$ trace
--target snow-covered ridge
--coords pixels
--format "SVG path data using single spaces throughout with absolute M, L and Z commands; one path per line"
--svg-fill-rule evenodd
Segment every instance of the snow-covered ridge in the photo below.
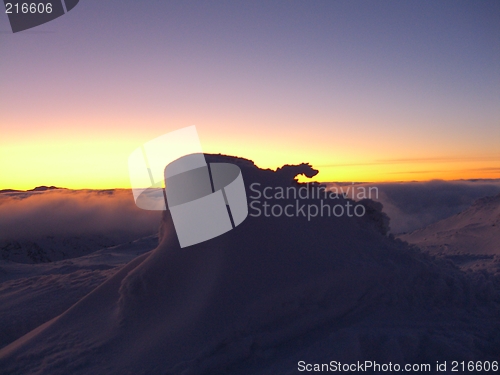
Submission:
M 500 275 L 500 194 L 495 196 L 481 198 L 474 202 L 469 208 L 458 214 L 408 234 L 400 235 L 401 239 L 417 246 L 425 251 L 438 256 L 448 258 L 466 270 L 485 270 Z

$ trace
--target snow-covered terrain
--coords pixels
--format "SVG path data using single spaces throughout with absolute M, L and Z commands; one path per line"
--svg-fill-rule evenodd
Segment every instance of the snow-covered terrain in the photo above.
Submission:
M 436 361 L 498 360 L 500 356 L 500 279 L 486 273 L 464 273 L 451 263 L 424 254 L 387 234 L 387 217 L 381 211 L 381 204 L 362 200 L 367 214 L 361 217 L 295 217 L 250 216 L 234 230 L 210 240 L 181 250 L 168 211 L 163 216 L 159 236 L 159 245 L 152 251 L 146 252 L 155 245 L 137 243 L 131 261 L 121 267 L 127 257 L 115 257 L 120 251 L 107 249 L 79 259 L 38 265 L 17 265 L 3 262 L 5 292 L 1 301 L 9 301 L 9 287 L 21 298 L 30 284 L 40 289 L 30 296 L 36 301 L 43 288 L 37 277 L 50 277 L 50 270 L 67 267 L 71 272 L 60 272 L 57 281 L 47 283 L 52 299 L 64 295 L 56 290 L 73 281 L 81 286 L 82 295 L 94 285 L 101 284 L 85 296 L 67 295 L 69 303 L 45 314 L 47 321 L 0 350 L 0 373 L 14 374 L 296 374 L 299 361 L 314 363 L 373 361 L 381 363 L 428 363 L 434 365 Z M 286 166 L 276 171 L 260 170 L 249 160 L 210 155 L 209 161 L 228 161 L 239 165 L 250 197 L 249 185 L 256 182 L 273 188 L 293 186 L 293 177 L 300 173 L 312 176 L 316 173 L 309 165 Z M 269 204 L 296 204 L 294 199 L 270 199 Z M 320 204 L 317 198 L 300 199 L 300 204 Z M 354 202 L 340 197 L 333 203 L 344 205 Z M 14 275 L 34 272 L 24 281 Z M 89 272 L 88 278 L 80 278 L 74 272 Z M 20 321 L 27 314 L 19 307 Z
M 81 236 L 71 236 L 65 237 L 53 235 L 26 240 L 6 240 L 0 241 L 0 259 L 21 263 L 42 263 L 74 258 L 89 254 L 100 249 L 113 246 L 126 239 L 126 235 L 121 236 L 117 234 L 109 236 L 103 234 L 87 235 Z
M 408 234 L 401 235 L 400 238 L 418 246 L 423 250 L 435 255 L 446 257 L 459 264 L 462 268 L 485 269 L 500 274 L 500 194 L 492 197 L 486 197 L 478 200 L 469 208 L 458 214 Z
M 10 261 L 0 260 L 0 348 L 49 320 L 62 313 L 108 278 L 113 275 L 124 265 L 139 255 L 155 247 L 158 242 L 158 236 L 150 236 L 128 243 L 103 249 L 82 257 L 48 263 L 36 264 L 22 264 Z
M 500 194 L 500 179 L 490 179 L 488 180 L 460 180 L 450 181 L 436 180 L 420 182 L 356 183 L 328 183 L 329 188 L 344 191 L 348 197 L 357 200 L 367 191 L 371 198 L 383 204 L 385 213 L 391 217 L 391 232 L 395 235 L 403 233 L 409 233 L 457 214 L 468 208 L 477 200 L 484 197 Z

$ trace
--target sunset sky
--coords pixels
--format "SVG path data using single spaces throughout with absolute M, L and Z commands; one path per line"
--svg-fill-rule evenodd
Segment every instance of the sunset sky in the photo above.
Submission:
M 229 154 L 253 159 L 259 167 L 275 168 L 284 164 L 309 162 L 321 171 L 317 178 L 322 181 L 397 181 L 443 179 L 500 178 L 500 1 L 185 1 L 83 0 L 69 13 L 51 22 L 13 35 L 3 10 L 0 19 L 0 189 L 30 189 L 41 184 L 73 188 L 97 188 L 130 187 L 127 162 L 129 154 L 146 141 L 185 126 L 196 125 L 204 152 Z

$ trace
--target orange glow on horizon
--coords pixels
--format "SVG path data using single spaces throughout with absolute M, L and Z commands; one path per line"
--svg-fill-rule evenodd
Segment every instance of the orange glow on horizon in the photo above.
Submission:
M 352 134 L 352 130 L 341 123 L 322 128 L 320 133 L 307 131 L 307 124 L 299 122 L 292 124 L 263 122 L 256 127 L 251 119 L 233 126 L 231 121 L 218 122 L 215 117 L 196 126 L 205 153 L 219 153 L 247 158 L 255 162 L 258 167 L 275 169 L 285 164 L 309 163 L 321 172 L 311 180 L 323 182 L 373 182 L 475 179 L 500 179 L 500 158 L 493 141 L 487 148 L 483 139 L 467 142 L 455 139 L 443 140 L 428 139 L 428 135 L 401 131 L 381 134 L 375 138 L 370 134 Z M 188 123 L 177 118 L 163 119 L 152 116 L 151 118 L 114 120 L 83 117 L 74 121 L 69 129 L 62 118 L 53 119 L 50 128 L 48 119 L 30 119 L 39 126 L 30 126 L 31 131 L 20 132 L 13 126 L 3 133 L 0 142 L 0 167 L 3 173 L 0 182 L 0 189 L 13 189 L 26 190 L 43 185 L 80 189 L 130 188 L 128 169 L 128 158 L 131 152 L 145 142 L 173 130 L 196 123 Z M 405 139 L 412 139 L 414 145 L 409 147 Z M 300 182 L 310 181 L 304 177 L 299 177 Z
M 368 152 L 362 155 L 353 155 L 351 160 L 346 150 L 339 150 L 338 155 L 347 154 L 343 159 L 324 152 L 320 144 L 296 146 L 296 138 L 291 136 L 280 143 L 270 139 L 259 140 L 257 136 L 247 136 L 245 143 L 226 138 L 216 139 L 201 139 L 205 153 L 219 153 L 252 159 L 258 167 L 274 169 L 285 164 L 299 164 L 306 161 L 321 172 L 312 180 L 323 182 L 374 182 L 413 181 L 475 179 L 500 179 L 500 156 L 470 157 L 402 158 L 398 155 L 391 155 L 381 152 L 376 158 Z M 118 139 L 85 139 L 66 141 L 48 138 L 28 140 L 14 144 L 3 144 L 0 150 L 0 158 L 3 175 L 0 185 L 0 189 L 11 189 L 26 190 L 43 185 L 51 185 L 74 189 L 83 189 L 130 188 L 128 173 L 128 156 L 142 142 L 133 137 Z M 312 181 L 300 175 L 299 182 Z

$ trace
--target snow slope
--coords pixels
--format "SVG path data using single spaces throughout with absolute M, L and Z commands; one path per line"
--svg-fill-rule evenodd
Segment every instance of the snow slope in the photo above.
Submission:
M 124 265 L 139 255 L 155 247 L 158 242 L 157 236 L 151 236 L 127 243 L 103 249 L 82 257 L 48 263 L 36 264 L 21 264 L 10 261 L 0 261 L 0 348 L 6 345 L 40 325 L 62 313 L 104 281 L 113 275 Z
M 485 268 L 494 272 L 500 272 L 500 195 L 479 199 L 469 208 L 458 214 L 408 234 L 400 235 L 401 239 L 418 246 L 424 251 L 428 251 L 432 254 L 443 256 L 450 258 L 465 268 Z
M 469 277 L 450 264 L 433 259 L 386 235 L 386 218 L 376 203 L 365 202 L 367 213 L 364 217 L 317 217 L 310 221 L 303 217 L 249 217 L 237 228 L 219 237 L 181 250 L 168 212 L 164 215 L 160 232 L 160 244 L 154 251 L 140 255 L 63 313 L 0 350 L 0 372 L 16 374 L 295 374 L 298 360 L 328 362 L 332 360 L 347 361 L 366 360 L 418 363 L 440 360 L 497 359 L 500 355 L 500 338 L 498 281 L 485 276 Z M 289 186 L 297 173 L 316 174 L 309 165 L 286 166 L 275 172 L 256 168 L 251 161 L 220 156 L 209 156 L 211 160 L 235 162 L 241 166 L 246 186 L 257 181 L 267 186 Z M 305 204 L 319 203 L 317 199 L 301 200 Z M 337 203 L 344 204 L 348 201 L 340 197 Z
M 0 241 L 0 259 L 7 260 L 18 263 L 42 263 L 74 258 L 80 257 L 106 247 L 110 247 L 120 243 L 126 236 L 118 234 L 109 235 L 97 234 L 87 234 L 79 236 L 48 236 L 27 240 L 6 240 Z

